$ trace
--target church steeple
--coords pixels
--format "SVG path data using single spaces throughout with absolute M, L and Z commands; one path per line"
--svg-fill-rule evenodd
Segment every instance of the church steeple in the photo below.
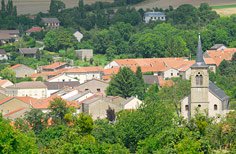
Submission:
M 207 66 L 203 58 L 203 53 L 201 40 L 200 33 L 199 34 L 198 41 L 197 54 L 196 59 L 196 63 L 191 67 L 208 67 L 208 64 Z

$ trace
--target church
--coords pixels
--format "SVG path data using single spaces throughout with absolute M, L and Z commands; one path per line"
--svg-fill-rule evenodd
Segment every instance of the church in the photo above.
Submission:
M 210 117 L 217 117 L 226 115 L 229 111 L 229 98 L 225 93 L 224 91 L 217 87 L 214 83 L 209 80 L 208 67 L 208 65 L 204 62 L 200 34 L 199 36 L 196 61 L 191 67 L 191 95 L 187 96 L 181 100 L 181 113 L 182 115 L 185 119 L 189 119 L 195 115 L 197 111 L 201 113 L 203 113 Z

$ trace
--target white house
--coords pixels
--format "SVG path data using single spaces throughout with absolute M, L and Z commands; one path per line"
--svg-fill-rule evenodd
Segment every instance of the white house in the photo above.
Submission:
M 80 67 L 82 68 L 77 68 L 69 69 L 63 73 L 66 73 L 64 74 L 72 78 L 78 79 L 81 84 L 89 80 L 96 79 L 101 79 L 101 74 L 102 76 L 103 69 L 99 67 Z
M 78 81 L 77 79 L 71 77 L 64 74 L 60 74 L 47 80 L 49 82 L 65 82 Z
M 136 97 L 130 97 L 130 98 L 121 103 L 123 108 L 123 109 L 128 110 L 134 110 L 139 108 L 142 103 L 143 102 Z
M 149 23 L 151 21 L 157 21 L 157 20 L 161 21 L 165 21 L 166 20 L 166 16 L 165 13 L 161 12 L 148 12 L 144 13 L 144 21 L 145 23 Z
M 9 96 L 14 96 L 21 97 L 28 96 L 39 99 L 46 98 L 47 98 L 47 87 L 43 82 L 39 81 L 32 81 L 30 82 L 26 81 L 28 82 L 23 82 L 17 83 L 14 85 L 7 87 L 6 88 L 6 94 Z

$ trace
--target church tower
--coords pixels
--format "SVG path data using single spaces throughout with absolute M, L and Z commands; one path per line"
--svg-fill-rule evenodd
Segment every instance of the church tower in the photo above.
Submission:
M 204 62 L 200 34 L 199 35 L 197 53 L 196 62 L 195 64 L 191 66 L 191 88 L 190 105 L 189 103 L 190 109 L 190 114 L 191 118 L 196 112 L 196 110 L 198 110 L 202 113 L 207 113 L 209 108 L 208 94 L 209 90 L 209 82 L 208 65 Z

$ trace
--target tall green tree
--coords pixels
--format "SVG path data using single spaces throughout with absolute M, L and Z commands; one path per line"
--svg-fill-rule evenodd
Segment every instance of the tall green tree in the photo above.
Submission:
M 131 69 L 127 67 L 123 67 L 122 69 L 121 67 L 117 75 L 113 76 L 112 80 L 111 80 L 106 92 L 108 96 L 109 95 L 116 96 L 120 96 L 124 98 L 127 98 L 132 96 L 136 96 L 137 94 L 137 79 L 135 75 Z
M 144 81 L 142 71 L 140 66 L 136 68 L 138 69 L 136 71 L 137 83 L 137 94 L 139 99 L 143 100 L 144 98 L 144 97 L 146 90 L 145 82 Z

